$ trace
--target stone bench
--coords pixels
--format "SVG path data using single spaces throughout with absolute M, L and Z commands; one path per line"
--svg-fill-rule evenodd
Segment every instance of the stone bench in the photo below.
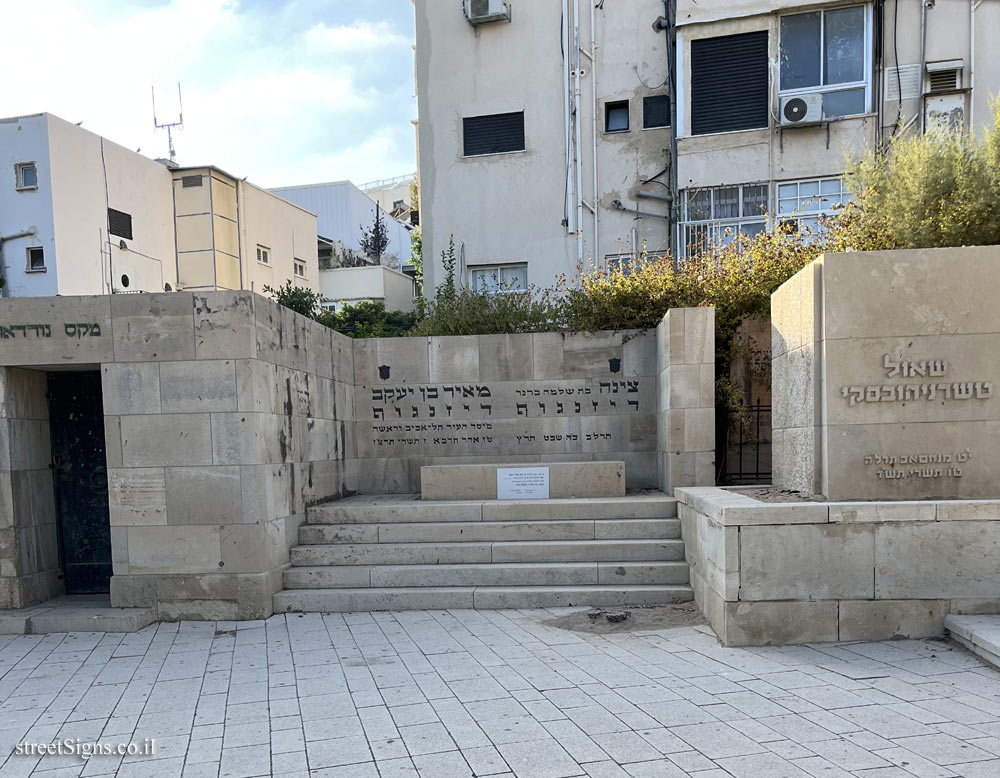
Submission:
M 625 496 L 625 464 L 620 461 L 591 461 L 569 463 L 486 464 L 425 466 L 421 468 L 421 497 L 425 500 L 463 500 L 476 499 L 491 500 L 498 499 L 498 471 L 515 471 L 528 469 L 547 471 L 548 498 L 588 498 Z

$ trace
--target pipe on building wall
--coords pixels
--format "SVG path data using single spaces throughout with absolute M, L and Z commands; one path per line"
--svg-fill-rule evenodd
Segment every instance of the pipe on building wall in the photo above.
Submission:
M 969 128 L 973 133 L 975 130 L 975 57 L 976 27 L 975 21 L 976 12 L 983 0 L 970 0 L 970 44 L 969 67 Z
M 9 241 L 32 236 L 37 234 L 36 228 L 32 228 L 8 235 L 0 235 L 0 280 L 4 284 L 0 289 L 0 297 L 9 297 L 9 279 L 3 251 L 4 243 Z
M 582 268 L 584 255 L 583 246 L 583 183 L 581 159 L 582 141 L 582 133 L 580 111 L 580 105 L 582 96 L 580 83 L 581 75 L 579 11 L 579 0 L 574 0 L 574 17 L 573 22 L 574 36 L 574 101 L 575 145 L 576 182 L 577 246 L 577 257 L 578 263 Z
M 926 76 L 926 61 L 928 9 L 934 5 L 935 0 L 921 0 L 921 21 L 920 70 L 920 97 L 918 107 L 919 114 L 918 125 L 922 135 L 926 130 L 925 123 L 925 97 L 924 80 Z
M 598 112 L 596 47 L 595 2 L 588 0 L 590 7 L 590 43 L 592 102 L 592 130 L 593 198 L 594 242 L 593 251 L 596 262 L 601 255 L 599 239 L 600 231 L 600 201 L 598 151 Z
M 571 102 L 570 51 L 569 12 L 569 0 L 562 0 L 563 10 L 562 38 L 563 58 L 564 122 L 564 130 L 566 146 L 565 163 L 566 173 L 564 210 L 565 210 L 567 234 L 573 234 L 575 230 L 575 216 L 573 182 L 574 173 L 572 143 Z

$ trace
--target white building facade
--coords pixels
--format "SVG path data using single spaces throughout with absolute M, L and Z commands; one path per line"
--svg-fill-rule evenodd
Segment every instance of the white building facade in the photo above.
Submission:
M 671 143 L 667 36 L 653 27 L 665 10 L 662 0 L 633 0 L 627 3 L 558 2 L 443 2 L 415 0 L 420 214 L 428 291 L 441 281 L 441 255 L 453 234 L 463 282 L 480 289 L 548 286 L 590 264 L 615 263 L 641 250 L 664 251 L 669 245 L 669 167 Z
M 161 292 L 175 289 L 177 284 L 170 170 L 162 165 L 48 113 L 0 120 L 0 166 L 6 172 L 0 181 L 0 274 L 5 280 L 3 296 L 93 295 L 129 291 Z
M 361 255 L 361 238 L 365 230 L 370 230 L 374 223 L 377 206 L 375 202 L 350 181 L 342 181 L 298 186 L 273 188 L 271 192 L 316 214 L 318 234 L 324 239 L 336 244 L 339 252 L 349 251 Z M 387 267 L 398 269 L 408 264 L 410 259 L 410 233 L 404 226 L 379 206 L 379 210 L 387 230 L 388 244 L 382 256 L 382 264 Z
M 317 290 L 319 286 L 315 214 L 214 167 L 181 168 L 148 158 L 48 113 L 0 120 L 0 166 L 9 172 L 0 186 L 0 274 L 3 296 L 93 295 L 142 292 L 232 290 L 262 291 L 265 285 L 277 288 L 287 281 Z
M 474 288 L 545 286 L 585 265 L 614 265 L 641 251 L 671 250 L 680 257 L 741 232 L 751 235 L 765 228 L 769 216 L 811 227 L 848 197 L 842 177 L 847 158 L 901 133 L 953 127 L 982 128 L 991 122 L 989 100 L 1000 88 L 1000 66 L 992 56 L 990 35 L 1000 28 L 1000 3 L 989 0 L 712 0 L 635 0 L 627 3 L 527 2 L 487 0 L 450 3 L 416 0 L 419 195 L 429 290 L 440 281 L 440 254 L 454 234 L 462 279 Z
M 1000 30 L 1000 4 L 978 0 L 835 2 L 816 0 L 780 0 L 770 3 L 731 0 L 709 3 L 679 0 L 676 13 L 677 129 L 677 248 L 680 255 L 739 232 L 753 234 L 765 227 L 766 215 L 814 227 L 819 214 L 829 214 L 848 197 L 842 177 L 846 158 L 885 142 L 895 134 L 951 127 L 982 129 L 991 122 L 989 99 L 1000 87 L 1000 68 L 989 52 L 990 31 Z

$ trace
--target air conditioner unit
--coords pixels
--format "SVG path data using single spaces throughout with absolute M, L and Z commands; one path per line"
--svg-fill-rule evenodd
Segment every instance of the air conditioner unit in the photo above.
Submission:
M 782 98 L 780 105 L 780 124 L 784 126 L 814 123 L 822 121 L 822 94 L 817 94 L 804 95 Z
M 484 23 L 500 21 L 511 21 L 510 9 L 503 0 L 465 0 L 465 11 L 468 21 L 473 25 Z

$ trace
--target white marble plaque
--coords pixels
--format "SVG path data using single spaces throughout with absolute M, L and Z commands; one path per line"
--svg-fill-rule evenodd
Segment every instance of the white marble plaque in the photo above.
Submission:
M 536 468 L 497 468 L 497 496 L 499 500 L 522 499 L 549 499 L 549 467 L 538 467 Z

